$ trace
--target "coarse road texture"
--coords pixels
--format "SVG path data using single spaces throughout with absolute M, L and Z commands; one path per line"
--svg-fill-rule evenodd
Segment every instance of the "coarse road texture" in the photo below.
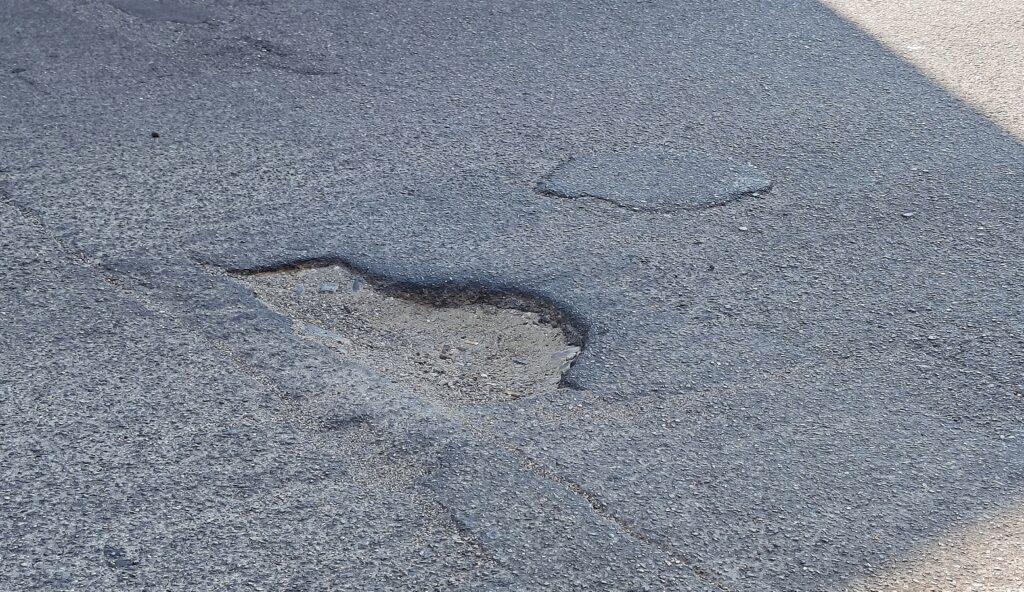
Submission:
M 831 9 L 811 0 L 582 1 L 380 1 L 0 0 L 0 590 L 862 590 L 901 586 L 949 540 L 970 551 L 1001 533 L 1017 536 L 1024 483 L 1024 233 L 1024 149 L 1018 141 Z M 339 265 L 425 293 L 512 296 L 550 305 L 582 332 L 583 349 L 555 390 L 452 407 L 295 330 L 296 323 L 256 297 L 244 273 L 285 270 L 301 263 Z M 629 173 L 570 179 L 579 192 L 611 199 L 567 199 L 542 189 L 572 162 L 621 162 L 635 163 Z M 735 163 L 772 187 L 708 201 L 702 190 L 735 180 L 731 164 L 716 177 L 713 163 Z M 629 195 L 623 178 L 660 191 L 700 180 L 692 195 Z M 1020 584 L 1020 572 L 988 582 Z M 696 170 L 661 166 L 675 158 Z

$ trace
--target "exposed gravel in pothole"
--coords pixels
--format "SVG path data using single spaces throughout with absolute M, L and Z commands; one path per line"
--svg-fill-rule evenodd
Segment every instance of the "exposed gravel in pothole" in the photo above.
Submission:
M 428 289 L 410 295 L 376 286 L 342 265 L 334 265 L 235 275 L 253 289 L 258 298 L 293 320 L 296 332 L 341 352 L 346 357 L 361 362 L 413 392 L 445 404 L 460 405 L 500 401 L 556 391 L 561 378 L 580 351 L 574 332 L 560 327 L 558 321 L 545 313 L 506 307 L 512 299 L 506 296 L 501 306 L 481 302 L 475 295 L 452 299 L 450 294 L 432 304 Z

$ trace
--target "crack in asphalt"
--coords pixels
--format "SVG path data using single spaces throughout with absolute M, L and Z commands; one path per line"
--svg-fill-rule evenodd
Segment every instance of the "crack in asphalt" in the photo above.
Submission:
M 104 276 L 102 265 L 82 252 L 67 245 L 52 232 L 43 221 L 42 214 L 37 210 L 28 206 L 14 198 L 13 194 L 6 188 L 4 184 L 0 184 L 0 202 L 4 203 L 15 209 L 19 214 L 29 225 L 34 226 L 41 235 L 46 237 L 53 242 L 59 252 L 63 253 L 68 259 L 85 266 L 97 269 Z
M 946 348 L 934 346 L 929 347 L 930 341 L 926 338 L 917 338 L 910 340 L 911 347 L 933 359 L 959 368 L 962 370 L 988 378 L 992 383 L 1000 385 L 1011 391 L 1016 391 L 1021 388 L 1021 384 L 1012 384 L 1012 380 L 998 374 L 983 365 L 962 359 L 966 355 L 970 353 L 972 344 L 982 342 L 993 335 L 980 335 L 961 340 Z
M 559 485 L 586 502 L 592 509 L 594 513 L 603 519 L 612 523 L 622 532 L 632 538 L 645 544 L 656 548 L 673 558 L 689 570 L 699 579 L 723 592 L 731 592 L 731 588 L 727 586 L 719 579 L 713 576 L 711 571 L 701 566 L 691 558 L 680 553 L 652 537 L 647 535 L 620 519 L 600 497 L 578 482 L 554 472 L 550 468 L 526 455 L 513 450 L 506 448 L 507 451 L 516 453 L 523 462 L 525 467 L 536 475 Z
M 584 192 L 571 194 L 551 188 L 542 186 L 539 181 L 534 187 L 534 191 L 540 195 L 570 200 L 591 200 L 601 202 L 622 210 L 637 213 L 667 214 L 682 211 L 694 211 L 721 207 L 748 197 L 762 197 L 764 192 L 759 191 L 739 192 L 730 198 L 694 207 L 645 207 L 625 204 L 605 196 Z
M 295 397 L 279 386 L 268 374 L 242 359 L 238 353 L 217 340 L 211 339 L 202 333 L 199 328 L 164 309 L 147 296 L 133 281 L 129 274 L 115 269 L 62 240 L 49 229 L 39 212 L 15 199 L 10 191 L 0 184 L 0 201 L 12 207 L 31 225 L 35 227 L 40 234 L 48 238 L 67 259 L 89 269 L 93 269 L 104 282 L 116 290 L 121 296 L 130 300 L 177 328 L 192 334 L 222 354 L 246 376 L 266 388 L 286 404 L 292 403 Z M 201 265 L 205 273 L 211 273 Z
M 616 208 L 632 212 L 655 213 L 662 213 L 672 211 L 648 207 L 629 206 L 607 197 L 599 195 L 584 192 L 572 194 L 554 189 L 543 185 L 543 181 L 538 181 L 534 186 L 534 191 L 539 194 L 545 196 L 571 200 L 592 200 L 607 204 Z
M 242 35 L 240 40 L 263 56 L 267 56 L 276 59 L 266 60 L 261 64 L 265 67 L 306 76 L 327 76 L 340 75 L 341 71 L 318 68 L 307 65 L 296 65 L 287 62 L 294 61 L 295 53 L 282 46 L 270 41 L 246 35 Z

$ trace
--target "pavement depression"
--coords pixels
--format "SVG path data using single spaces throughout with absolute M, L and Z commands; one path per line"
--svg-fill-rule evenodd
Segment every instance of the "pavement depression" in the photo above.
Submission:
M 842 589 L 1021 495 L 1019 327 L 1021 307 L 1020 144 L 818 3 L 587 3 L 378 5 L 373 9 L 312 0 L 267 8 L 237 1 L 217 4 L 217 23 L 185 24 L 134 18 L 102 4 L 52 1 L 0 5 L 4 59 L 32 72 L 34 86 L 3 76 L 4 277 L 3 378 L 3 514 L 4 576 L 16 588 L 192 589 L 249 588 L 414 589 Z M 412 285 L 504 285 L 541 296 L 586 321 L 588 344 L 567 374 L 579 389 L 463 409 L 458 417 L 294 332 L 292 324 L 222 272 L 319 258 L 341 260 Z M 749 163 L 772 178 L 771 196 L 686 211 L 640 211 L 538 195 L 534 184 L 573 155 L 659 150 L 682 155 L 695 149 Z M 311 62 L 335 76 L 305 76 L 277 67 Z M 104 548 L 123 548 L 132 569 L 111 569 Z M 243 38 L 263 40 L 289 50 L 269 57 Z M 363 416 L 340 430 L 323 430 L 324 421 Z
M 284 269 L 237 275 L 262 301 L 296 321 L 296 330 L 337 350 L 340 354 L 363 363 L 422 396 L 456 405 L 534 396 L 551 396 L 563 385 L 563 376 L 583 347 L 583 331 L 565 314 L 546 302 L 507 291 L 491 291 L 447 286 L 436 290 L 421 286 L 398 286 L 376 278 L 367 277 L 337 262 L 330 264 L 290 266 Z

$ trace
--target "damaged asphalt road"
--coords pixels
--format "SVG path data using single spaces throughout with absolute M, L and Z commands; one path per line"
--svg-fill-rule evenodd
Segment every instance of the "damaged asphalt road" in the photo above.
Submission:
M 1022 145 L 818 2 L 338 2 L 7 0 L 0 4 L 0 487 L 0 590 L 845 590 L 987 514 L 1019 502 L 1024 479 Z M 369 280 L 450 303 L 461 294 L 543 303 L 583 346 L 557 385 L 451 406 L 296 329 L 300 321 L 258 299 L 244 274 L 341 263 Z

